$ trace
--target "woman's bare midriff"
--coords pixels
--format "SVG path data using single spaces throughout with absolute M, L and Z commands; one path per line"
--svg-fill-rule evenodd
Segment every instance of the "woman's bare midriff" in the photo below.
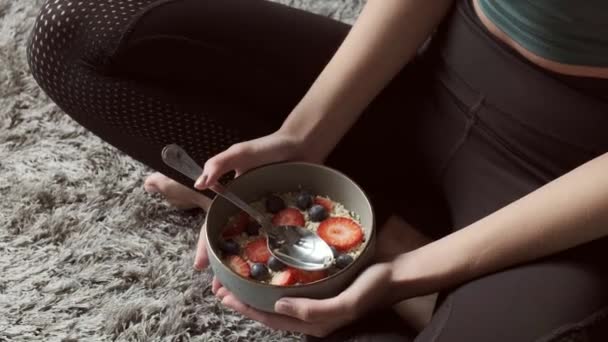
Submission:
M 473 0 L 474 8 L 477 15 L 488 31 L 501 41 L 514 49 L 524 57 L 533 63 L 547 70 L 566 75 L 588 77 L 601 78 L 608 79 L 608 67 L 596 67 L 580 65 L 573 65 L 565 64 L 546 59 L 531 52 L 510 38 L 506 33 L 501 30 L 492 22 L 488 18 L 479 7 L 479 0 Z

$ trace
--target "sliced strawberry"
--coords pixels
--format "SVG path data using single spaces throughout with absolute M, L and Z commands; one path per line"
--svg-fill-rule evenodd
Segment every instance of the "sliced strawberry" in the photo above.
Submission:
M 297 281 L 302 284 L 305 284 L 320 280 L 325 278 L 328 274 L 326 270 L 313 271 L 297 270 Z
M 242 233 L 246 228 L 250 220 L 250 218 L 248 214 L 242 211 L 238 215 L 231 217 L 229 221 L 223 230 L 222 235 L 225 238 L 229 238 L 234 237 Z
M 305 219 L 300 210 L 291 207 L 282 210 L 276 214 L 274 216 L 272 220 L 272 224 L 276 226 L 284 225 L 303 226 L 305 225 Z
M 332 201 L 326 198 L 320 196 L 316 196 L 314 200 L 314 204 L 317 204 L 323 206 L 326 210 L 328 214 L 332 212 L 334 205 Z
M 298 279 L 297 272 L 297 270 L 292 268 L 286 268 L 286 269 L 275 274 L 272 278 L 270 283 L 273 285 L 282 286 L 287 286 L 292 285 L 296 283 Z
M 250 267 L 248 263 L 242 258 L 240 256 L 234 255 L 230 255 L 226 260 L 226 262 L 230 269 L 231 269 L 238 274 L 244 277 L 248 278 L 250 275 Z
M 363 231 L 359 224 L 349 218 L 343 217 L 333 217 L 325 220 L 320 224 L 317 230 L 317 234 L 330 245 L 341 251 L 347 251 L 360 244 L 363 240 Z
M 259 238 L 259 239 L 249 242 L 245 248 L 245 254 L 249 260 L 255 263 L 267 263 L 267 262 L 271 255 L 269 250 L 267 246 L 267 242 L 266 238 Z

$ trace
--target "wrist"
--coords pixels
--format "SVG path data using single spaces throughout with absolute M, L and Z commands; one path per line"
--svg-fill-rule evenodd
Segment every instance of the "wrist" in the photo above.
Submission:
M 416 250 L 402 254 L 392 260 L 392 271 L 390 282 L 391 288 L 395 289 L 393 293 L 398 294 L 407 288 L 407 296 L 399 296 L 394 302 L 409 298 L 427 295 L 437 292 L 449 285 L 453 276 L 454 269 L 449 258 L 445 258 L 440 255 L 429 256 L 430 250 L 427 245 Z
M 471 263 L 465 250 L 448 236 L 433 242 L 413 251 L 399 255 L 392 261 L 393 265 L 393 271 L 391 280 L 392 286 L 399 288 L 407 287 L 411 293 L 408 294 L 411 296 L 421 296 L 435 293 L 443 289 L 454 286 L 473 277 Z
M 420 267 L 418 266 L 413 251 L 399 255 L 390 261 L 390 268 L 391 270 L 390 277 L 387 281 L 388 285 L 388 292 L 391 293 L 390 304 L 391 306 L 403 300 L 421 295 L 423 295 L 424 287 L 421 283 L 422 283 L 421 273 L 419 271 Z
M 294 154 L 297 159 L 310 162 L 321 163 L 324 161 L 330 149 L 327 148 L 326 140 L 322 138 L 325 134 L 318 129 L 314 122 L 302 122 L 303 120 L 298 117 L 291 120 L 289 119 L 280 127 L 277 133 L 283 136 L 290 141 L 290 144 L 294 146 Z M 304 114 L 300 114 L 299 116 L 304 116 Z M 291 114 L 290 117 L 294 115 L 295 114 Z
M 357 318 L 375 308 L 388 306 L 392 303 L 390 295 L 394 292 L 392 288 L 386 288 L 390 282 L 393 266 L 390 262 L 374 263 L 366 268 L 364 272 L 352 283 L 348 291 L 342 293 L 342 297 L 340 301 L 347 304 L 344 309 L 352 315 L 352 318 Z M 344 296 L 347 292 L 348 296 Z

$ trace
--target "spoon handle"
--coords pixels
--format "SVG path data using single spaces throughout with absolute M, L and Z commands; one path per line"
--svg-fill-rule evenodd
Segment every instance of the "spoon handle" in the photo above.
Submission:
M 195 181 L 198 179 L 203 172 L 203 170 L 181 147 L 175 144 L 172 144 L 165 147 L 162 152 L 162 158 L 165 163 Z M 224 187 L 219 183 L 209 187 L 209 188 L 219 195 L 225 198 L 244 211 L 257 221 L 263 226 L 265 226 L 266 220 L 265 216 L 249 205 Z
M 216 183 L 215 185 L 211 186 L 212 190 L 225 198 L 230 201 L 248 214 L 263 226 L 267 226 L 265 216 L 235 195 L 220 184 Z
M 196 181 L 200 176 L 203 172 L 203 169 L 179 146 L 175 144 L 171 144 L 164 147 L 162 151 L 162 158 L 165 163 L 188 177 L 193 180 Z

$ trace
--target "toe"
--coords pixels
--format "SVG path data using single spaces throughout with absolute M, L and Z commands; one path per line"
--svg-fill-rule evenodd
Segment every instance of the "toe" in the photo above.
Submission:
M 164 176 L 159 173 L 155 173 L 146 178 L 146 179 L 144 183 L 144 187 L 145 191 L 151 194 L 161 192 L 160 185 L 162 182 Z
M 154 194 L 160 192 L 158 188 L 155 184 L 151 183 L 145 183 L 144 185 L 144 189 L 147 193 L 152 194 Z
M 197 207 L 199 207 L 205 210 L 209 207 L 210 201 L 207 197 L 192 190 L 172 179 L 158 172 L 148 176 L 144 183 L 144 188 L 148 193 L 153 194 L 158 193 L 162 195 L 170 205 L 179 209 L 191 209 Z

